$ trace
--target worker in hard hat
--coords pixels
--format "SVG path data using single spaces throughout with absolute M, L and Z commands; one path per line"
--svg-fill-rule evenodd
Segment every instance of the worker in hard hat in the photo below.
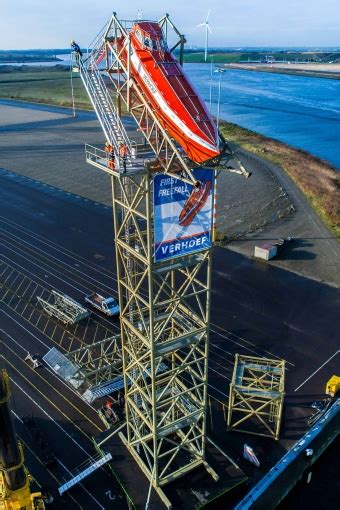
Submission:
M 112 170 L 116 169 L 115 168 L 115 154 L 113 146 L 108 142 L 105 142 L 105 146 L 104 149 L 107 155 L 107 166 Z
M 76 58 L 78 62 L 79 58 L 82 58 L 83 54 L 78 44 L 73 40 L 71 40 L 70 43 L 73 50 L 76 54 Z
M 126 166 L 128 153 L 128 149 L 127 145 L 124 142 L 120 142 L 119 147 L 119 151 L 120 157 L 122 161 L 123 167 L 123 173 L 126 173 Z

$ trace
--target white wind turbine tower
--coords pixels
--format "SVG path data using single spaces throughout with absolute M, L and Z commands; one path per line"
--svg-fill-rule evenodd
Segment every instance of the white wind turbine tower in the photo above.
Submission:
M 205 62 L 207 61 L 208 49 L 208 40 L 209 32 L 212 33 L 211 29 L 210 28 L 208 20 L 211 12 L 209 9 L 205 22 L 198 25 L 196 26 L 199 27 L 205 26 Z

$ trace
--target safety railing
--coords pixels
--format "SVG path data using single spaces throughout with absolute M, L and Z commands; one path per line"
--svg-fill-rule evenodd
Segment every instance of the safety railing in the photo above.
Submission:
M 104 150 L 97 147 L 89 144 L 85 144 L 85 152 L 86 162 L 95 166 L 99 167 L 109 173 L 114 172 L 123 173 L 124 169 L 123 159 L 119 156 L 115 156 L 114 161 L 110 166 L 110 157 L 108 153 Z M 149 161 L 149 158 L 137 157 L 136 149 L 133 145 L 131 156 L 131 166 L 127 166 L 127 173 L 129 174 L 144 171 L 145 163 Z
M 109 26 L 110 21 L 103 26 L 103 27 L 96 35 L 90 43 L 87 48 L 87 57 L 88 59 L 91 55 L 93 56 L 99 51 L 103 44 L 104 38 Z

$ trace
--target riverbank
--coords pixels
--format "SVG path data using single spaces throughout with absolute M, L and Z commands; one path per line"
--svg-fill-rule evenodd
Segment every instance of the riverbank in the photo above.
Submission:
M 235 69 L 256 72 L 263 72 L 275 74 L 282 74 L 299 76 L 340 80 L 340 64 L 283 64 L 243 63 L 232 63 L 228 64 L 223 64 L 223 70 Z
M 287 173 L 302 191 L 309 202 L 338 240 L 340 239 L 340 176 L 336 169 L 324 161 L 311 155 L 306 152 L 240 127 L 234 124 L 223 122 L 221 125 L 221 130 L 224 135 L 231 143 L 235 144 L 256 155 L 275 164 Z
M 69 67 L 58 65 L 49 68 L 24 66 L 16 67 L 0 65 L 0 97 L 39 103 L 68 107 L 72 107 L 72 84 L 73 88 L 76 108 L 85 109 L 92 109 L 91 103 L 80 79 L 79 75 L 73 73 L 71 84 Z

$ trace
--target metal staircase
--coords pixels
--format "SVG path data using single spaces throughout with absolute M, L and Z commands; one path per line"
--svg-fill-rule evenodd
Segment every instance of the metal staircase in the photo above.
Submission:
M 102 76 L 96 62 L 101 57 L 101 47 L 97 51 L 84 60 L 80 58 L 74 58 L 75 65 L 79 70 L 80 76 L 96 113 L 107 140 L 113 146 L 118 160 L 120 160 L 119 155 L 119 146 L 122 141 L 128 149 L 127 160 L 127 167 L 132 165 L 131 157 L 132 149 L 131 143 L 120 118 L 111 96 Z

